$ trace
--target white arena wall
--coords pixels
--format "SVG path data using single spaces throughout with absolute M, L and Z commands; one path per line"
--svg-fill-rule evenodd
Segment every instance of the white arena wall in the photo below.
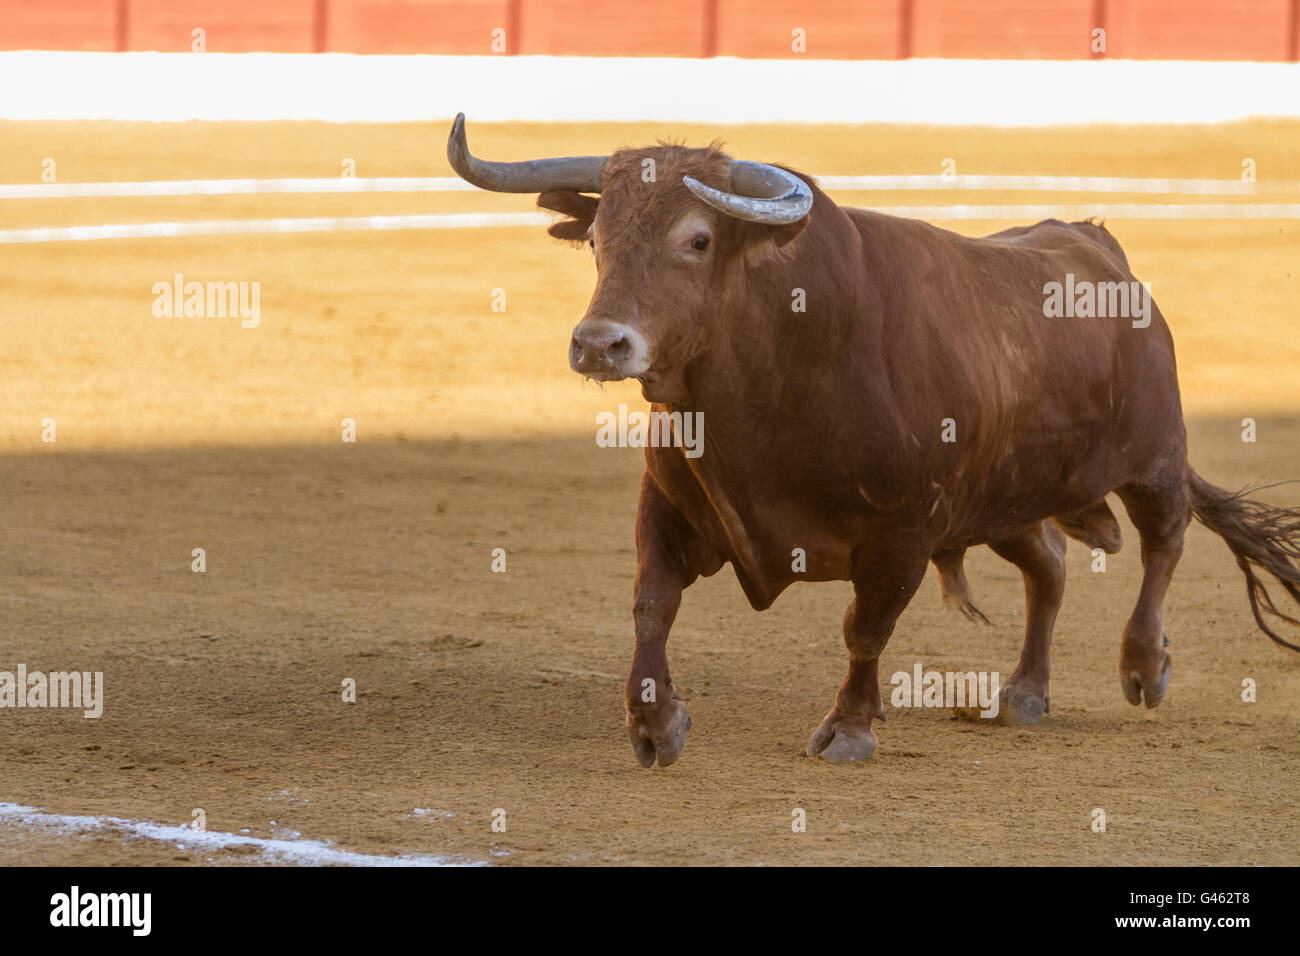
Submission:
M 1263 117 L 1300 118 L 1300 63 L 1086 60 L 1064 61 L 933 60 L 867 61 L 534 57 L 366 56 L 343 54 L 93 53 L 24 51 L 0 53 L 0 120 L 226 121 L 307 120 L 334 122 L 421 122 L 448 119 L 463 110 L 472 121 L 641 121 L 704 122 L 712 125 L 763 122 L 816 123 L 905 123 L 1008 126 L 1171 123 L 1202 124 Z

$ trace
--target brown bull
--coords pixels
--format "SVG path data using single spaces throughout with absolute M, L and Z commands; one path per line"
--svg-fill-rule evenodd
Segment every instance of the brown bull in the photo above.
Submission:
M 1027 594 L 1026 632 L 1019 664 L 1001 689 L 999 718 L 1012 723 L 1035 723 L 1050 708 L 1049 646 L 1065 580 L 1065 534 L 1112 553 L 1120 544 L 1119 527 L 1104 498 L 1115 491 L 1139 533 L 1144 574 L 1136 607 L 1123 630 L 1118 672 L 1126 699 L 1154 708 L 1166 694 L 1171 665 L 1160 611 L 1192 515 L 1225 539 L 1245 574 L 1254 618 L 1271 639 L 1299 651 L 1267 628 L 1260 610 L 1294 621 L 1274 608 L 1254 569 L 1267 570 L 1300 600 L 1300 511 L 1274 508 L 1214 487 L 1188 464 L 1172 338 L 1158 307 L 1135 292 L 1126 314 L 1101 316 L 1104 292 L 1074 317 L 1054 317 L 1047 290 L 1054 289 L 1139 289 L 1118 243 L 1098 224 L 1051 221 L 972 239 L 920 222 L 837 206 L 811 179 L 782 168 L 734 161 L 717 150 L 665 145 L 598 156 L 488 164 L 469 155 L 461 115 L 451 129 L 448 157 L 461 177 L 488 190 L 541 193 L 539 205 L 568 215 L 550 233 L 592 246 L 598 277 L 592 300 L 569 345 L 572 369 L 595 380 L 637 379 L 655 410 L 704 414 L 704 453 L 692 458 L 679 447 L 648 447 L 636 524 L 635 649 L 626 691 L 627 727 L 639 761 L 667 766 L 680 756 L 690 722 L 669 673 L 665 644 L 686 586 L 730 563 L 751 605 L 762 611 L 795 580 L 850 580 L 856 594 L 842 621 L 850 668 L 825 719 L 812 735 L 807 752 L 836 762 L 866 758 L 877 746 L 871 723 L 884 715 L 877 664 L 895 623 L 934 561 L 945 598 L 973 616 L 961 563 L 965 549 L 983 543 L 1022 570 Z

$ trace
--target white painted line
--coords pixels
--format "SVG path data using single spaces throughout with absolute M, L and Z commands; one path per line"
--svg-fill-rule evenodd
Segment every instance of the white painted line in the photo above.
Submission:
M 1271 203 L 1267 204 L 1113 204 L 1099 203 L 1087 205 L 972 205 L 868 207 L 878 212 L 901 217 L 931 220 L 985 220 L 1054 218 L 1072 220 L 1100 217 L 1107 219 L 1289 219 L 1300 218 L 1300 204 Z
M 0 185 L 0 199 L 82 198 L 264 194 L 383 193 L 477 191 L 476 187 L 456 177 L 395 177 L 351 178 L 318 178 L 195 180 L 164 180 L 160 181 L 8 184 Z
M 1230 180 L 1015 175 L 959 174 L 950 180 L 938 175 L 873 175 L 816 177 L 818 184 L 825 190 L 863 191 L 950 190 L 978 190 L 1162 194 L 1251 195 L 1262 193 L 1300 193 L 1300 183 L 1253 183 Z
M 256 194 L 321 194 L 477 192 L 477 188 L 456 177 L 393 177 L 351 178 L 321 178 L 252 179 L 116 182 L 0 184 L 0 199 L 159 197 Z M 816 178 L 823 189 L 841 191 L 907 191 L 912 190 L 1089 192 L 1110 193 L 1232 195 L 1300 193 L 1300 183 L 1251 183 L 1234 180 L 963 174 L 949 180 L 940 175 L 881 175 L 835 175 Z
M 327 842 L 308 840 L 267 839 L 237 834 L 203 830 L 196 831 L 184 826 L 107 817 L 52 814 L 40 809 L 9 803 L 0 803 L 0 823 L 56 832 L 60 835 L 107 834 L 169 843 L 182 850 L 217 851 L 233 847 L 251 847 L 263 854 L 269 862 L 281 862 L 312 866 L 337 865 L 384 867 L 478 866 L 486 863 L 467 863 L 423 855 L 408 855 L 391 857 L 362 854 L 343 850 Z
M 1300 63 L 1097 60 L 858 60 L 691 58 L 301 54 L 14 52 L 0 52 L 0 119 L 28 120 L 222 121 L 299 120 L 369 123 L 436 121 L 443 128 L 459 110 L 478 121 L 569 122 L 612 121 L 693 122 L 717 126 L 752 123 L 875 123 L 1019 126 L 1076 126 L 1100 123 L 1217 123 L 1259 117 L 1300 117 Z M 864 149 L 871 149 L 870 131 L 864 131 Z
M 548 225 L 555 217 L 544 213 L 526 212 L 522 213 L 473 213 L 359 217 L 189 221 L 37 228 L 0 231 L 0 244 L 16 244 L 115 239 L 168 238 L 172 237 L 352 231 L 419 230 Z
M 522 212 L 518 213 L 475 213 L 428 215 L 165 222 L 0 230 L 0 244 L 24 244 L 117 239 L 138 239 L 204 236 L 353 231 L 383 231 L 546 226 L 555 219 L 547 213 Z M 1044 205 L 978 205 L 873 207 L 875 211 L 890 215 L 929 220 L 950 220 L 1081 219 L 1092 217 L 1115 219 L 1300 219 L 1300 204 L 1097 204 L 1080 206 Z

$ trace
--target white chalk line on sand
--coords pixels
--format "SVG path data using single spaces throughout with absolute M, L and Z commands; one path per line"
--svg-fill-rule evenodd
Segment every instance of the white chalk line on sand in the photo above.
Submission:
M 520 212 L 317 218 L 221 220 L 119 224 L 0 230 L 0 244 L 25 244 L 118 239 L 138 239 L 260 234 L 319 233 L 354 231 L 390 231 L 539 226 L 555 221 L 546 213 Z M 1119 219 L 1300 219 L 1300 204 L 1095 204 L 1078 206 L 1042 205 L 978 205 L 873 207 L 875 211 L 890 215 L 930 220 L 962 220 L 1081 219 L 1093 217 Z
M 169 843 L 182 850 L 220 851 L 234 847 L 252 847 L 271 861 L 313 866 L 340 865 L 375 867 L 409 866 L 413 867 L 486 865 L 421 855 L 407 855 L 391 857 L 362 854 L 343 850 L 326 842 L 311 840 L 268 839 L 216 831 L 196 830 L 183 826 L 109 817 L 52 814 L 40 809 L 9 803 L 0 803 L 0 824 L 12 824 L 56 833 L 60 835 L 111 834 Z
M 456 177 L 335 177 L 319 178 L 177 180 L 115 182 L 0 184 L 0 199 L 151 197 L 261 194 L 393 193 L 424 192 L 477 191 L 476 187 Z
M 992 205 L 870 206 L 871 210 L 885 214 L 910 218 L 947 220 L 988 219 L 1053 218 L 1075 220 L 1095 217 L 1122 219 L 1285 219 L 1300 218 L 1300 203 L 1222 204 L 1127 204 L 1095 203 L 1080 205 Z
M 179 180 L 128 182 L 39 183 L 0 184 L 0 199 L 159 197 L 260 194 L 334 194 L 474 192 L 478 189 L 457 177 L 336 177 L 314 178 Z M 960 174 L 956 175 L 829 175 L 817 179 L 823 189 L 845 191 L 973 190 L 1208 195 L 1300 194 L 1300 182 L 1259 183 L 1236 180 L 1073 176 Z
M 350 217 L 188 221 L 36 228 L 0 231 L 0 244 L 201 236 L 355 231 L 419 230 L 546 225 L 555 219 L 544 213 L 524 212 L 520 213 L 477 213 Z

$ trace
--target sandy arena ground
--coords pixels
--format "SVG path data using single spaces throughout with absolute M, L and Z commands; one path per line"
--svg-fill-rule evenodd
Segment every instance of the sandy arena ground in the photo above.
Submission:
M 0 710 L 0 804 L 184 825 L 202 807 L 210 831 L 327 841 L 364 855 L 422 854 L 489 863 L 1297 864 L 1300 656 L 1279 650 L 1253 627 L 1240 574 L 1220 540 L 1195 525 L 1165 608 L 1175 668 L 1167 700 L 1152 712 L 1125 703 L 1115 674 L 1120 635 L 1140 579 L 1136 534 L 1122 515 L 1126 546 L 1099 575 L 1076 542 L 1054 646 L 1053 711 L 1038 727 L 1015 729 L 953 721 L 946 711 L 894 708 L 867 765 L 835 767 L 801 755 L 846 669 L 839 623 L 851 589 L 846 583 L 794 587 L 766 614 L 752 612 L 728 569 L 688 590 L 669 650 L 694 722 L 682 760 L 666 770 L 640 768 L 622 730 L 622 690 L 631 644 L 632 525 L 642 453 L 594 445 L 597 411 L 644 404 L 635 385 L 585 385 L 568 371 L 564 350 L 593 285 L 590 259 L 528 228 L 0 245 L 0 670 L 103 670 L 107 700 L 100 720 L 61 710 Z M 1174 330 L 1193 460 L 1201 474 L 1223 486 L 1300 477 L 1300 221 L 1109 221 L 1140 277 L 1148 279 Z M 824 173 L 935 173 L 946 156 L 963 172 L 1233 178 L 1251 156 L 1264 183 L 1300 183 L 1299 123 L 1257 123 L 1207 128 L 1006 131 L 909 128 L 725 128 L 731 152 Z M 0 124 L 0 182 L 36 182 L 44 157 L 56 159 L 59 181 L 332 176 L 352 157 L 361 176 L 446 175 L 443 126 L 23 124 Z M 528 209 L 531 197 L 458 194 L 5 201 L 2 228 L 138 221 Z M 1023 587 L 1014 568 L 979 548 L 967 560 L 976 600 L 994 624 L 980 628 L 943 609 L 932 578 L 899 622 L 881 670 L 1012 670 L 1022 637 Z M 0 863 L 262 863 L 262 853 L 23 826 L 0 817 Z M 595 151 L 667 137 L 705 143 L 720 131 L 694 127 L 472 124 L 471 146 L 492 159 Z M 261 326 L 242 330 L 237 319 L 155 319 L 151 287 L 180 271 L 189 279 L 261 282 Z M 841 194 L 842 202 L 869 204 L 1234 200 L 1011 193 Z M 959 222 L 958 231 L 985 234 L 1011 222 Z M 340 442 L 341 419 L 357 420 L 358 443 Z M 1241 442 L 1242 418 L 1258 420 L 1258 442 Z M 190 572 L 194 547 L 207 549 L 207 573 Z M 1283 486 L 1265 496 L 1295 505 L 1300 491 Z M 490 572 L 495 547 L 507 549 L 508 572 Z M 340 701 L 343 679 L 356 679 L 358 703 Z M 57 420 L 57 443 L 41 443 L 44 418 Z M 1244 678 L 1258 682 L 1258 702 L 1240 701 Z M 807 810 L 807 833 L 791 832 L 793 809 Z M 1096 807 L 1107 812 L 1107 833 L 1089 829 Z M 507 312 L 490 311 L 496 288 L 507 290 Z M 506 810 L 506 833 L 491 831 L 493 809 Z

